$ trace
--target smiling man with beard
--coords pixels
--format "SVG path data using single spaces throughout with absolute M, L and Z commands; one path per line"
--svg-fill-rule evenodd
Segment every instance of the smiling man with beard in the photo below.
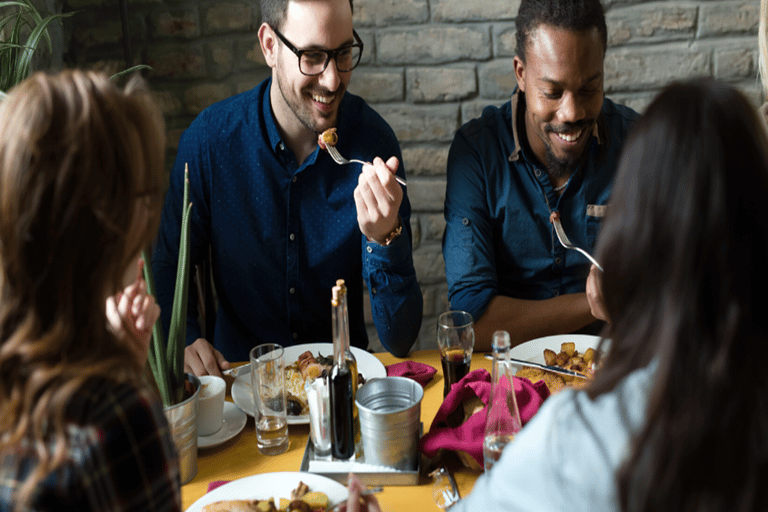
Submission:
M 185 368 L 196 375 L 217 374 L 231 362 L 248 360 L 250 348 L 268 341 L 286 346 L 317 342 L 331 342 L 331 290 L 337 279 L 344 279 L 349 292 L 349 316 L 351 344 L 365 349 L 368 345 L 363 309 L 363 281 L 370 292 L 372 316 L 382 345 L 396 356 L 405 356 L 418 336 L 422 312 L 422 298 L 413 268 L 409 202 L 404 188 L 395 181 L 395 173 L 404 178 L 399 146 L 391 127 L 360 98 L 345 92 L 352 72 L 359 62 L 364 45 L 353 28 L 351 0 L 261 0 L 262 23 L 257 34 L 267 63 L 272 69 L 272 77 L 251 90 L 212 105 L 202 113 L 182 135 L 165 202 L 160 233 L 153 261 L 164 328 L 168 330 L 176 273 L 185 164 L 189 165 L 192 264 L 199 263 L 210 248 L 214 285 L 219 299 L 213 341 L 203 338 L 196 317 L 196 300 L 190 300 Z M 318 145 L 318 135 L 333 126 L 338 130 L 338 149 L 344 156 L 374 163 L 339 166 Z
M 591 252 L 594 247 L 601 217 L 608 202 L 613 175 L 622 142 L 638 114 L 605 98 L 603 66 L 607 36 L 604 12 L 599 0 L 523 0 L 516 20 L 517 52 L 513 64 L 518 86 L 511 100 L 500 107 L 487 107 L 480 118 L 468 122 L 456 133 L 448 159 L 443 248 L 451 307 L 470 312 L 475 320 L 476 350 L 490 350 L 492 332 L 508 330 L 514 345 L 541 336 L 596 329 L 584 291 L 590 266 L 588 260 L 575 251 L 567 251 L 559 244 L 549 219 L 553 212 L 559 213 L 565 231 L 573 243 Z

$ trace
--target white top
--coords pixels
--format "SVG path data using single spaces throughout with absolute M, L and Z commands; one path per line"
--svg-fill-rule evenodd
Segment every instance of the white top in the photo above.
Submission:
M 514 511 L 618 511 L 614 474 L 629 454 L 631 438 L 642 427 L 649 393 L 655 368 L 653 364 L 646 368 L 633 372 L 618 385 L 615 390 L 591 401 L 584 391 L 565 390 L 548 399 L 534 417 L 507 447 L 489 475 L 482 475 L 477 481 L 471 494 L 451 508 L 451 512 L 474 511 L 490 512 L 495 510 Z

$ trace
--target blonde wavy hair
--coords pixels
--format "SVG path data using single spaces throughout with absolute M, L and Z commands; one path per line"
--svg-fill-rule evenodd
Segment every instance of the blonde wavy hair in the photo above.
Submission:
M 125 271 L 155 234 L 159 222 L 165 142 L 164 120 L 140 80 L 133 79 L 123 91 L 101 73 L 69 70 L 55 75 L 35 74 L 13 89 L 0 106 L 0 383 L 0 452 L 24 453 L 40 461 L 18 491 L 17 503 L 28 505 L 39 482 L 64 463 L 67 449 L 66 410 L 73 396 L 93 378 L 102 377 L 118 382 L 143 382 L 143 370 L 127 346 L 108 331 L 104 300 L 123 288 Z

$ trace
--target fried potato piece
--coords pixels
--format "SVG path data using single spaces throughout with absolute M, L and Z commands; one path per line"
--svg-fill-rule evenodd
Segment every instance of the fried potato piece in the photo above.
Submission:
M 550 365 L 554 365 L 557 354 L 552 350 L 550 349 L 545 349 L 543 354 L 545 360 L 545 364 Z
M 584 353 L 583 357 L 585 362 L 589 364 L 593 362 L 595 358 L 596 353 L 594 349 L 590 347 Z
M 575 352 L 575 343 L 573 342 L 565 342 L 561 344 L 561 352 L 567 353 L 566 354 L 568 358 L 569 358 L 573 356 Z

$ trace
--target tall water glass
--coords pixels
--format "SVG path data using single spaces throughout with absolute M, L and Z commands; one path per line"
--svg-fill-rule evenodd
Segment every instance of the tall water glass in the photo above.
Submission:
M 437 341 L 441 356 L 441 360 L 444 378 L 444 397 L 450 392 L 451 386 L 463 378 L 469 371 L 475 339 L 472 315 L 463 311 L 449 311 L 441 314 L 438 319 L 437 330 Z
M 256 418 L 257 442 L 259 451 L 266 455 L 275 455 L 283 453 L 289 449 L 289 442 L 287 420 L 287 403 L 285 377 L 284 349 L 278 344 L 263 344 L 253 348 L 250 353 L 252 386 Z

